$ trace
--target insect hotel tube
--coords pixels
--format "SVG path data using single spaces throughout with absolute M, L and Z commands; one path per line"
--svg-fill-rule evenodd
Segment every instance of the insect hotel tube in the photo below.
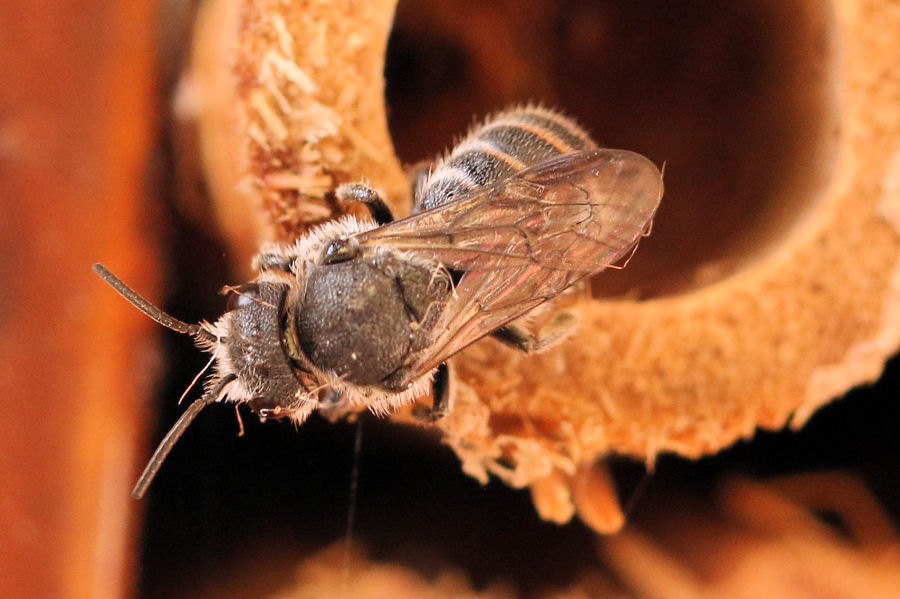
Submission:
M 298 11 L 279 3 L 219 4 L 232 9 L 233 21 L 210 8 L 196 38 L 195 73 L 210 102 L 198 113 L 209 179 L 221 227 L 241 266 L 264 240 L 290 241 L 337 210 L 331 194 L 341 184 L 367 178 L 400 217 L 410 211 L 410 185 L 400 165 L 438 154 L 473 118 L 536 97 L 573 115 L 601 144 L 633 148 L 666 167 L 666 195 L 650 236 L 625 271 L 591 281 L 593 299 L 572 298 L 581 317 L 573 337 L 542 355 L 523 357 L 491 341 L 470 346 L 451 363 L 461 387 L 453 412 L 437 424 L 470 475 L 530 488 L 540 517 L 559 523 L 585 513 L 595 531 L 614 531 L 625 520 L 613 507 L 617 489 L 597 461 L 617 453 L 650 465 L 667 452 L 690 458 L 716 453 L 762 428 L 800 427 L 822 406 L 855 385 L 875 379 L 899 342 L 893 312 L 898 255 L 893 106 L 888 98 L 896 83 L 889 67 L 898 57 L 887 44 L 888 3 L 874 2 L 861 12 L 848 4 L 756 2 L 734 9 L 645 6 L 637 16 L 633 7 L 542 2 L 546 19 L 473 10 L 472 19 L 408 3 L 371 3 L 352 16 L 333 6 Z M 443 89 L 428 80 L 419 88 L 408 59 L 453 66 Z M 515 49 L 525 47 L 542 57 L 523 69 L 491 70 L 489 64 L 519 64 Z M 473 24 L 504 35 L 477 36 Z M 517 34 L 522 44 L 497 43 Z M 340 35 L 320 23 L 340 23 Z M 402 410 L 393 420 L 413 420 Z

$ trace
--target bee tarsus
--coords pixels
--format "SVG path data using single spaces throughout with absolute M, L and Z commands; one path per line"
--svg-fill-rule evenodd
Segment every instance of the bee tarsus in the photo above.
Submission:
M 382 225 L 395 221 L 394 216 L 385 199 L 382 191 L 368 186 L 362 183 L 348 183 L 338 187 L 335 193 L 337 199 L 343 203 L 360 203 L 366 206 L 372 218 L 377 224 Z
M 526 353 L 531 353 L 543 350 L 565 339 L 574 329 L 578 320 L 577 314 L 569 310 L 558 310 L 540 330 L 537 334 L 532 333 L 523 327 L 515 324 L 504 325 L 490 335 L 500 341 L 514 348 Z

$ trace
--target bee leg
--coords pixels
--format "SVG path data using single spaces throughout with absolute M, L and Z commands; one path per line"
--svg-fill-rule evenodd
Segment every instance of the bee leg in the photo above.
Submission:
M 382 191 L 362 183 L 348 183 L 338 187 L 335 193 L 337 200 L 342 203 L 351 203 L 356 202 L 364 204 L 368 209 L 374 221 L 380 225 L 383 225 L 394 221 L 394 217 L 384 198 L 384 195 Z
M 563 339 L 573 331 L 578 319 L 574 312 L 566 310 L 560 310 L 540 330 L 536 335 L 517 325 L 510 324 L 500 328 L 491 334 L 494 338 L 508 345 L 527 353 L 535 352 L 546 348 Z
M 449 364 L 445 361 L 436 370 L 432 384 L 433 386 L 433 394 L 432 419 L 437 420 L 443 417 L 450 412 L 453 406 L 451 388 L 451 376 Z
M 256 267 L 259 271 L 271 271 L 275 270 L 290 273 L 291 271 L 291 260 L 286 256 L 277 252 L 269 252 L 257 255 L 255 259 Z
M 331 422 L 335 422 L 350 413 L 350 405 L 341 392 L 328 388 L 320 391 L 318 395 L 319 401 L 319 406 L 317 412 Z
M 449 413 L 452 408 L 452 397 L 450 381 L 450 372 L 448 363 L 444 362 L 436 370 L 432 381 L 433 403 L 431 408 L 423 408 L 419 410 L 414 410 L 413 414 L 417 420 L 428 423 L 432 423 L 442 418 Z

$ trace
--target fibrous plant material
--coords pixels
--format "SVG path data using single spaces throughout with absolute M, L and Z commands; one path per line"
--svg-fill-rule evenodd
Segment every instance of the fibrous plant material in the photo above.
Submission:
M 900 541 L 887 513 L 858 478 L 846 473 L 827 472 L 789 476 L 764 482 L 737 479 L 727 482 L 720 491 L 715 507 L 688 504 L 680 500 L 680 518 L 671 519 L 668 507 L 654 510 L 656 522 L 647 527 L 653 530 L 627 528 L 622 534 L 601 540 L 601 553 L 630 591 L 627 596 L 664 598 L 691 597 L 719 598 L 786 597 L 808 596 L 894 598 L 900 585 L 900 557 L 897 552 Z M 828 514 L 840 524 L 830 528 L 817 515 Z
M 724 598 L 865 597 L 869 599 L 895 598 L 900 584 L 900 539 L 883 507 L 859 479 L 845 472 L 821 472 L 781 477 L 763 481 L 736 478 L 725 482 L 711 501 L 669 493 L 647 507 L 638 523 L 628 526 L 618 535 L 599 538 L 599 553 L 607 569 L 593 568 L 570 583 L 516 591 L 511 584 L 495 583 L 476 590 L 463 574 L 444 567 L 426 576 L 412 568 L 367 557 L 360 547 L 350 551 L 344 541 L 310 555 L 246 562 L 231 575 L 204 583 L 202 597 L 270 596 L 277 599 L 332 597 L 394 597 L 501 599 L 525 596 L 543 599 L 628 598 L 678 599 L 683 597 Z M 276 591 L 264 592 L 271 580 L 285 578 L 285 571 L 292 574 Z M 819 515 L 827 513 L 837 525 L 828 526 Z M 672 517 L 674 505 L 679 517 Z
M 616 530 L 624 521 L 612 498 L 612 485 L 594 463 L 612 451 L 652 463 L 662 451 L 696 457 L 716 452 L 760 428 L 799 427 L 821 406 L 856 385 L 874 380 L 900 342 L 900 74 L 900 10 L 892 2 L 870 2 L 805 3 L 796 10 L 790 41 L 771 39 L 767 49 L 794 69 L 780 84 L 789 98 L 814 94 L 807 113 L 787 122 L 790 133 L 811 143 L 796 162 L 773 164 L 755 173 L 771 177 L 772 222 L 740 239 L 730 259 L 700 264 L 681 288 L 640 302 L 628 299 L 581 301 L 576 307 L 582 318 L 576 334 L 554 350 L 528 358 L 488 340 L 475 344 L 455 360 L 460 385 L 455 410 L 439 424 L 466 471 L 484 481 L 491 472 L 514 486 L 531 486 L 541 516 L 561 523 L 577 511 L 598 530 Z M 333 213 L 326 196 L 338 183 L 363 176 L 404 206 L 409 193 L 387 131 L 383 70 L 395 2 L 337 3 L 217 0 L 200 22 L 194 71 L 203 130 L 228 136 L 228 143 L 209 134 L 205 143 L 208 175 L 226 235 L 242 256 L 251 253 L 249 238 L 289 239 Z M 665 198 L 655 227 L 665 229 L 667 201 L 677 206 L 677 196 Z M 675 159 L 665 174 L 675 190 L 681 173 Z M 789 221 L 779 218 L 793 202 L 805 206 Z M 755 169 L 765 164 L 766 154 L 754 156 Z
M 335 597 L 378 599 L 441 599 L 446 598 L 475 599 L 511 599 L 515 596 L 510 590 L 498 585 L 485 590 L 474 590 L 462 574 L 448 572 L 429 579 L 401 566 L 369 562 L 362 551 L 355 551 L 347 558 L 344 544 L 337 544 L 304 561 L 296 574 L 296 584 L 274 595 L 272 599 L 309 599 Z
M 374 182 L 401 206 L 408 198 L 409 185 L 392 151 L 384 107 L 383 60 L 395 2 L 382 0 L 357 4 L 344 3 L 216 0 L 201 7 L 194 46 L 192 74 L 186 82 L 192 111 L 197 115 L 205 165 L 219 222 L 235 253 L 235 263 L 245 269 L 262 241 L 290 241 L 309 227 L 336 216 L 336 209 L 325 197 L 341 183 L 365 178 Z

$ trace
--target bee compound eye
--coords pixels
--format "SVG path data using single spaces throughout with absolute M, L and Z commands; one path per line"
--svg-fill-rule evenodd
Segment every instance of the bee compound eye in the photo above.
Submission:
M 259 298 L 259 286 L 256 284 L 245 284 L 229 290 L 229 294 L 226 306 L 226 311 L 231 311 L 237 309 L 246 307 Z

